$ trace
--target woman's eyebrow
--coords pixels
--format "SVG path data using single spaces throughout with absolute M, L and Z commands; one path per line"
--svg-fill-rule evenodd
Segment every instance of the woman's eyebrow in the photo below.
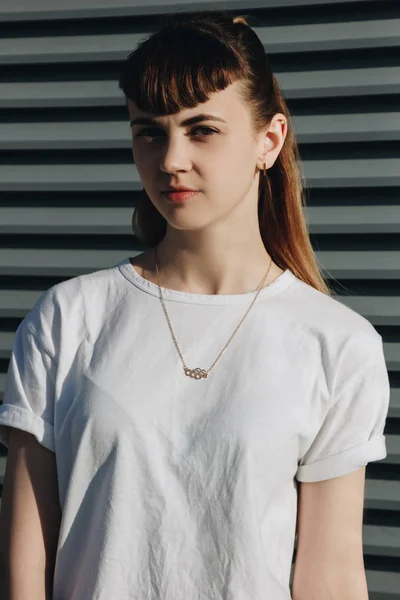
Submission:
M 180 127 L 191 125 L 199 122 L 206 121 L 218 121 L 226 123 L 227 122 L 223 119 L 214 115 L 208 114 L 203 113 L 186 119 L 180 123 Z M 134 125 L 142 124 L 147 125 L 154 125 L 159 126 L 160 124 L 155 119 L 148 117 L 138 117 L 131 120 L 130 123 L 131 127 Z

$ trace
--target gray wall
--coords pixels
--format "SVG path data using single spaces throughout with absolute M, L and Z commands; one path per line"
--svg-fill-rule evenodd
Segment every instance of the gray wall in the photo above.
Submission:
M 367 467 L 364 525 L 365 564 L 371 600 L 400 599 L 400 349 L 400 157 L 400 3 L 381 1 L 268 0 L 219 2 L 217 6 L 256 16 L 260 26 L 254 27 L 264 43 L 292 114 L 306 174 L 309 199 L 306 214 L 314 247 L 325 276 L 330 278 L 340 300 L 370 320 L 384 338 L 384 349 L 391 382 L 391 403 L 386 429 L 388 457 Z M 52 285 L 64 279 L 110 266 L 143 250 L 131 236 L 130 221 L 140 181 L 131 157 L 128 115 L 116 83 L 119 63 L 144 35 L 153 30 L 159 13 L 216 6 L 211 2 L 192 2 L 71 0 L 67 3 L 48 0 L 0 2 L 0 283 L 0 393 L 2 397 L 15 329 L 42 293 Z M 6 456 L 4 447 L 0 472 L 3 478 Z

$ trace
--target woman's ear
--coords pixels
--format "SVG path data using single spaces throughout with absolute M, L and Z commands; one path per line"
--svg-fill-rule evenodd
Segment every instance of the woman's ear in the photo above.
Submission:
M 261 153 L 259 157 L 263 168 L 265 163 L 267 169 L 272 167 L 277 158 L 286 138 L 287 130 L 287 123 L 283 114 L 277 113 L 271 121 L 263 137 L 263 144 Z

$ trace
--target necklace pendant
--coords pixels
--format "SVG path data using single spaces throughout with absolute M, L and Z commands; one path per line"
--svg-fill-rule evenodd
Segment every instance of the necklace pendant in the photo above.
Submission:
M 208 372 L 200 368 L 190 369 L 186 367 L 184 370 L 185 374 L 189 377 L 193 378 L 197 380 L 208 377 Z

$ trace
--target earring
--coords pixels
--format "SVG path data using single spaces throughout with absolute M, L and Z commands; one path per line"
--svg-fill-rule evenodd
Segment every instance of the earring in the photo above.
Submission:
M 268 175 L 266 173 L 266 163 L 264 163 L 264 170 L 263 168 L 264 172 L 264 176 Z

